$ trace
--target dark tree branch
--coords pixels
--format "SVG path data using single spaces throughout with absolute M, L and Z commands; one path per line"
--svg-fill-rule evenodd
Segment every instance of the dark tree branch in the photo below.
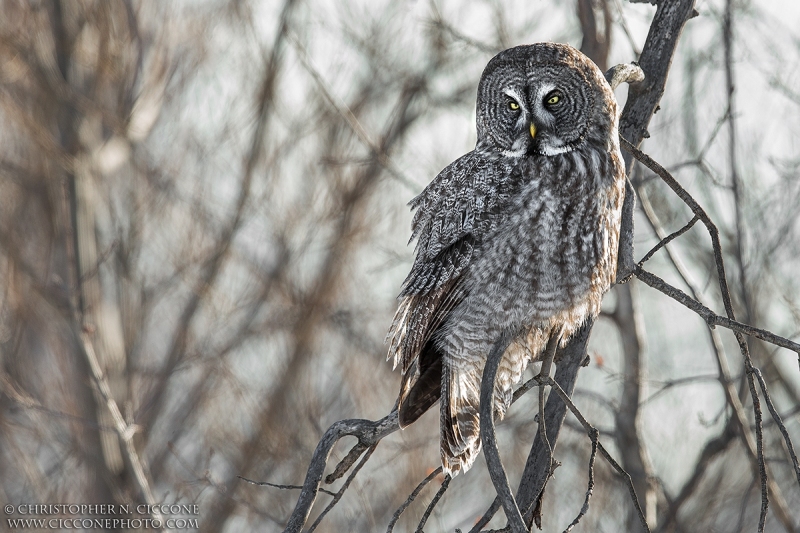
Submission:
M 788 349 L 800 354 L 800 344 L 794 342 L 767 331 L 737 322 L 734 318 L 731 300 L 726 278 L 718 229 L 703 209 L 669 172 L 646 154 L 636 148 L 625 139 L 620 138 L 622 147 L 661 178 L 692 211 L 697 218 L 705 225 L 711 237 L 716 266 L 716 270 L 727 317 L 719 316 L 709 309 L 683 292 L 637 266 L 635 270 L 637 278 L 670 296 L 702 316 L 711 327 L 718 325 L 731 329 L 738 335 L 745 334 Z
M 693 311 L 702 317 L 710 327 L 721 326 L 740 334 L 751 336 L 772 344 L 800 353 L 800 345 L 776 334 L 718 315 L 708 308 L 679 289 L 670 285 L 660 278 L 649 272 L 637 267 L 635 271 L 635 276 L 648 285 L 665 294 Z
M 694 0 L 658 1 L 658 6 L 638 63 L 644 72 L 645 80 L 641 83 L 630 86 L 628 98 L 620 119 L 620 135 L 630 141 L 637 146 L 644 138 L 649 137 L 647 127 L 663 95 L 674 52 L 686 21 L 690 18 L 694 10 Z
M 663 95 L 672 59 L 685 23 L 694 14 L 694 0 L 676 0 L 659 2 L 638 63 L 644 73 L 644 81 L 630 85 L 627 101 L 620 118 L 619 131 L 621 137 L 630 140 L 636 147 L 644 138 L 649 136 L 647 130 L 650 120 L 655 113 Z M 635 193 L 628 179 L 626 190 L 620 238 L 617 279 L 623 282 L 631 275 L 635 267 L 633 256 L 633 212 L 635 204 Z M 626 167 L 631 169 L 631 158 L 625 157 Z
M 534 379 L 538 384 L 539 393 L 538 404 L 539 409 L 538 420 L 539 431 L 538 436 L 543 444 L 547 453 L 546 458 L 546 465 L 550 465 L 545 478 L 545 484 L 552 474 L 556 466 L 553 456 L 553 447 L 547 436 L 547 426 L 545 412 L 545 389 L 546 383 L 545 378 L 549 378 L 551 366 L 552 366 L 556 350 L 560 341 L 560 337 L 554 335 L 548 341 L 544 354 L 540 372 Z M 541 513 L 540 513 L 544 487 L 543 486 L 537 499 L 533 517 L 537 527 L 541 528 Z M 530 521 L 528 525 L 530 528 Z
M 566 406 L 559 396 L 550 394 L 545 407 L 546 440 L 542 439 L 541 433 L 537 432 L 522 475 L 517 495 L 517 502 L 524 511 L 524 517 L 527 524 L 532 523 L 535 506 L 552 471 L 550 443 L 555 447 L 566 413 Z M 592 325 L 586 324 L 578 331 L 564 348 L 559 349 L 556 357 L 558 361 L 555 374 L 555 380 L 571 397 L 577 378 L 578 371 L 587 360 L 586 349 Z
M 505 332 L 495 343 L 489 355 L 483 373 L 480 392 L 480 434 L 484 453 L 489 473 L 505 512 L 512 533 L 526 533 L 528 529 L 525 524 L 516 501 L 511 491 L 498 451 L 493 417 L 494 413 L 494 403 L 493 399 L 496 373 L 503 354 L 511 341 L 511 336 Z
M 336 422 L 326 431 L 316 448 L 309 466 L 300 496 L 285 529 L 285 533 L 299 533 L 305 525 L 319 489 L 327 462 L 334 445 L 342 438 L 346 436 L 353 436 L 359 439 L 359 444 L 368 446 L 374 445 L 387 435 L 399 429 L 398 412 L 394 410 L 386 417 L 377 421 L 372 421 L 360 419 L 352 419 Z

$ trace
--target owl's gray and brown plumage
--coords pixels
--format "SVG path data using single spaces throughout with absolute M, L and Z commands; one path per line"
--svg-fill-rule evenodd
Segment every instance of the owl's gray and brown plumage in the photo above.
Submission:
M 402 289 L 399 307 L 388 335 L 390 357 L 403 371 L 398 413 L 402 428 L 414 421 L 440 398 L 441 452 L 444 471 L 452 475 L 471 466 L 479 450 L 479 389 L 486 359 L 498 336 L 507 332 L 515 338 L 501 359 L 494 390 L 494 412 L 502 417 L 510 403 L 513 387 L 530 361 L 539 358 L 551 335 L 564 342 L 589 318 L 598 315 L 602 297 L 615 280 L 619 231 L 625 176 L 618 144 L 617 102 L 602 73 L 586 56 L 566 44 L 542 43 L 512 48 L 497 55 L 486 66 L 477 91 L 477 148 L 446 167 L 410 205 L 414 210 L 412 239 L 417 239 L 415 261 Z

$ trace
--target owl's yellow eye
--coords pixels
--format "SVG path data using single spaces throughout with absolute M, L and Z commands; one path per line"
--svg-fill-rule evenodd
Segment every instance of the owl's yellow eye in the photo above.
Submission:
M 517 110 L 520 108 L 519 104 L 513 101 L 509 101 L 508 105 L 511 110 Z
M 552 95 L 546 101 L 548 105 L 553 105 L 559 102 L 561 100 L 560 99 L 559 95 Z

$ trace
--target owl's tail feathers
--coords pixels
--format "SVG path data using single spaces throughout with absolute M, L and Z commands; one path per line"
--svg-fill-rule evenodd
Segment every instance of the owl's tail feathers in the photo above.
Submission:
M 463 378 L 463 373 L 453 372 L 448 366 L 444 364 L 442 379 L 442 400 L 440 406 L 440 424 L 441 436 L 440 449 L 444 473 L 454 476 L 460 471 L 466 472 L 471 467 L 481 448 L 479 411 L 480 401 L 480 385 Z M 460 373 L 463 379 L 458 379 Z
M 439 399 L 441 391 L 442 361 L 441 355 L 434 349 L 432 343 L 428 342 L 420 355 L 411 365 L 403 375 L 399 400 L 399 427 L 404 428 L 414 422 L 432 406 Z

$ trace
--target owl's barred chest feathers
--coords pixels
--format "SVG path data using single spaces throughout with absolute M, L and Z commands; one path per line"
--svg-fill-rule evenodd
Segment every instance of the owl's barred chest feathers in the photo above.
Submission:
M 625 174 L 617 139 L 617 103 L 605 78 L 591 61 L 569 45 L 542 43 L 505 50 L 489 61 L 478 88 L 476 149 L 448 165 L 410 205 L 415 211 L 411 239 L 417 241 L 413 266 L 402 287 L 400 303 L 388 335 L 389 357 L 403 371 L 398 416 L 402 428 L 413 422 L 440 398 L 441 458 L 445 471 L 453 475 L 470 467 L 480 449 L 479 420 L 481 375 L 492 346 L 504 334 L 514 339 L 501 358 L 494 387 L 493 410 L 502 417 L 510 403 L 513 388 L 529 362 L 539 358 L 550 337 L 565 342 L 586 320 L 599 314 L 601 299 L 615 280 Z
M 463 270 L 457 285 L 467 287 L 459 304 L 452 309 L 433 338 L 445 356 L 466 366 L 482 365 L 493 342 L 504 331 L 514 334 L 516 344 L 524 346 L 526 360 L 513 362 L 522 369 L 532 359 L 536 358 L 546 339 L 528 339 L 531 330 L 557 335 L 566 340 L 589 318 L 598 314 L 603 296 L 615 279 L 617 260 L 619 218 L 624 192 L 624 181 L 618 179 L 622 165 L 617 153 L 590 147 L 556 156 L 521 158 L 506 185 L 514 193 L 490 220 L 486 233 L 474 240 L 469 263 Z M 519 369 L 507 372 L 507 379 L 515 383 Z M 499 381 L 503 381 L 504 371 L 501 365 Z
M 623 182 L 614 179 L 621 162 L 613 160 L 616 154 L 591 148 L 550 157 L 526 158 L 519 161 L 517 195 L 509 203 L 502 217 L 497 219 L 492 230 L 478 245 L 471 266 L 464 276 L 474 285 L 485 286 L 496 305 L 512 306 L 514 313 L 524 315 L 522 320 L 540 321 L 564 307 L 577 305 L 582 298 L 592 297 L 594 292 L 605 292 L 614 279 L 618 241 L 618 214 L 623 200 Z M 509 301 L 503 300 L 504 287 L 513 287 L 517 296 Z

